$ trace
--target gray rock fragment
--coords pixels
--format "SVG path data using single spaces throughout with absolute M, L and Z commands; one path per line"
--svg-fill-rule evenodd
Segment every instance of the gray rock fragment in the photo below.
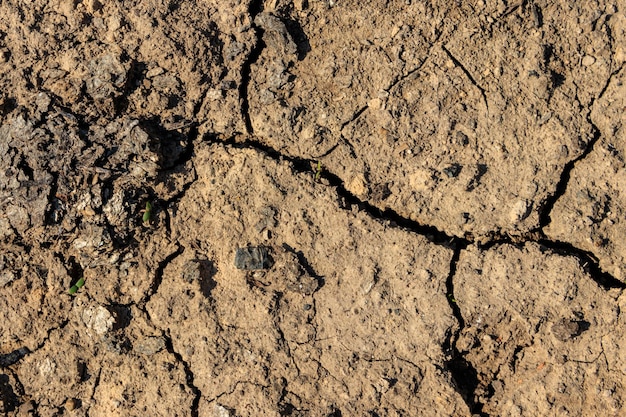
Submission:
M 285 55 L 296 55 L 297 51 L 297 47 L 283 22 L 277 17 L 268 13 L 261 13 L 255 17 L 254 23 L 265 31 L 264 38 L 263 38 L 267 46 Z
M 165 341 L 163 337 L 157 336 L 151 336 L 141 339 L 135 346 L 135 351 L 142 354 L 147 355 L 152 355 L 157 353 L 165 348 Z
M 238 248 L 235 257 L 235 265 L 238 269 L 247 270 L 254 270 L 269 269 L 273 263 L 269 255 L 269 248 L 261 246 L 256 247 L 251 246 L 243 248 Z
M 581 334 L 583 329 L 580 322 L 563 318 L 552 325 L 552 333 L 558 340 L 563 341 L 567 341 Z

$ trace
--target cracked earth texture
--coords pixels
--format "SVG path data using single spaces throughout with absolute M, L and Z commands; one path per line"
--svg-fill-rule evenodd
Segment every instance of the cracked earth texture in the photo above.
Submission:
M 450 416 L 625 415 L 625 391 L 626 227 L 626 124 L 626 4 L 623 0 L 561 1 L 276 0 L 18 1 L 0 2 L 0 413 L 9 416 Z M 265 270 L 241 270 L 234 264 L 237 248 L 264 246 L 270 253 Z M 85 282 L 72 296 L 70 287 Z

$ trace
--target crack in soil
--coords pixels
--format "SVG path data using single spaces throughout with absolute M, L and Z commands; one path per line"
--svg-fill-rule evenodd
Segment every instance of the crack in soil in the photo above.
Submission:
M 221 397 L 230 395 L 234 393 L 237 389 L 239 385 L 249 385 L 260 388 L 265 389 L 271 388 L 268 386 L 264 385 L 251 381 L 238 380 L 233 384 L 231 389 L 228 391 L 224 391 L 213 398 L 206 401 L 211 402 L 217 402 Z
M 149 289 L 146 293 L 137 304 L 141 308 L 140 306 L 145 306 L 150 300 L 153 295 L 157 293 L 160 285 L 162 281 L 165 268 L 176 258 L 184 252 L 185 248 L 180 245 L 176 245 L 177 249 L 173 252 L 166 256 L 163 260 L 159 262 L 154 275 L 154 278 Z
M 593 136 L 580 156 L 567 163 L 564 167 L 554 193 L 546 199 L 539 216 L 539 229 L 538 231 L 541 235 L 537 242 L 553 250 L 558 253 L 577 257 L 581 262 L 586 271 L 599 286 L 606 290 L 613 288 L 618 288 L 622 289 L 626 288 L 626 283 L 622 282 L 600 268 L 598 258 L 591 252 L 580 249 L 571 244 L 566 242 L 554 241 L 547 238 L 543 231 L 551 222 L 551 214 L 557 201 L 566 193 L 568 185 L 570 181 L 572 172 L 578 162 L 586 158 L 592 152 L 602 136 L 600 130 L 595 124 L 591 118 L 591 110 L 595 102 L 601 98 L 609 87 L 612 78 L 624 68 L 624 63 L 618 69 L 611 73 L 598 96 L 592 99 L 587 107 L 589 110 L 586 117 L 593 131 Z
M 32 350 L 24 346 L 13 351 L 8 354 L 0 355 L 0 368 L 8 367 L 20 361 L 22 358 L 35 352 L 42 348 L 47 343 L 50 338 L 51 334 L 55 331 L 64 329 L 68 325 L 70 321 L 69 319 L 64 319 L 59 326 L 54 327 L 47 330 L 47 334 L 39 344 Z
M 333 187 L 344 202 L 344 210 L 354 205 L 374 218 L 392 227 L 400 227 L 425 237 L 433 243 L 446 246 L 454 249 L 454 253 L 450 266 L 450 273 L 446 282 L 447 298 L 455 318 L 459 324 L 459 329 L 450 333 L 443 347 L 450 354 L 450 358 L 446 363 L 446 371 L 450 373 L 458 391 L 473 414 L 487 416 L 482 410 L 484 405 L 477 398 L 475 392 L 478 387 L 478 374 L 472 364 L 464 358 L 465 354 L 459 351 L 456 346 L 459 335 L 465 327 L 465 322 L 454 296 L 454 279 L 456 272 L 456 266 L 461 252 L 474 242 L 470 239 L 451 236 L 433 226 L 423 225 L 401 216 L 392 209 L 380 210 L 366 201 L 362 201 L 345 189 L 343 182 L 338 176 L 324 169 L 320 175 Z M 600 269 L 597 259 L 590 253 L 577 248 L 572 245 L 547 239 L 541 228 L 519 237 L 499 236 L 483 244 L 478 244 L 479 250 L 487 250 L 498 244 L 512 244 L 519 246 L 527 242 L 536 242 L 564 256 L 573 256 L 579 259 L 589 276 L 604 290 L 615 288 L 626 288 L 625 284 Z M 288 161 L 295 172 L 315 175 L 313 160 L 286 155 L 249 137 L 235 136 L 221 142 L 214 138 L 208 139 L 212 142 L 238 149 L 251 149 L 268 156 L 277 161 Z
M 487 416 L 482 410 L 484 405 L 477 400 L 476 391 L 479 382 L 476 370 L 458 349 L 456 343 L 466 324 L 454 295 L 454 279 L 461 252 L 473 243 L 473 239 L 451 236 L 433 226 L 423 225 L 402 216 L 389 207 L 383 211 L 366 201 L 362 201 L 346 189 L 341 178 L 325 169 L 318 174 L 332 186 L 343 201 L 343 209 L 354 206 L 376 219 L 393 227 L 400 227 L 425 237 L 433 243 L 453 248 L 454 252 L 446 282 L 447 299 L 458 326 L 454 332 L 450 331 L 443 347 L 450 356 L 445 365 L 453 380 L 456 388 L 473 414 Z M 589 155 L 600 138 L 600 132 L 588 113 L 587 119 L 594 131 L 594 136 L 582 154 L 565 165 L 554 194 L 547 198 L 540 214 L 540 225 L 538 229 L 519 237 L 501 236 L 494 235 L 487 243 L 478 245 L 480 250 L 487 250 L 496 245 L 506 243 L 518 244 L 534 241 L 562 255 L 576 257 L 594 281 L 605 290 L 612 288 L 626 288 L 625 284 L 600 269 L 598 261 L 592 253 L 581 250 L 570 244 L 548 240 L 542 230 L 551 222 L 550 214 L 559 198 L 564 195 L 575 164 Z M 251 77 L 252 65 L 257 62 L 265 46 L 262 38 L 263 30 L 252 23 L 256 41 L 242 67 L 241 74 L 242 80 L 239 89 L 242 116 L 244 120 L 247 136 L 238 135 L 222 140 L 211 134 L 206 134 L 203 139 L 211 143 L 218 143 L 238 149 L 252 149 L 278 161 L 287 160 L 296 172 L 315 174 L 313 167 L 315 161 L 304 158 L 284 155 L 278 151 L 253 139 L 254 130 L 250 119 L 248 94 Z M 171 337 L 166 335 L 166 348 L 183 364 L 187 378 L 187 384 L 195 394 L 191 415 L 197 416 L 201 392 L 193 383 L 193 373 L 189 365 L 173 348 Z M 146 301 L 158 290 L 165 266 L 185 250 L 179 246 L 177 250 L 159 263 L 152 286 Z M 457 67 L 461 69 L 473 85 L 479 90 L 488 112 L 488 103 L 485 90 L 476 81 L 469 71 L 443 44 L 443 50 Z M 196 176 L 186 183 L 184 189 L 166 202 L 168 207 L 178 203 L 195 180 Z M 263 9 L 263 1 L 254 0 L 249 3 L 249 11 L 252 21 Z M 388 91 L 420 69 L 428 59 L 424 59 L 419 66 L 389 85 Z M 342 124 L 342 128 L 356 120 L 369 106 L 364 106 L 356 111 L 350 119 Z M 608 88 L 611 78 L 622 69 L 623 65 L 613 72 L 597 98 L 601 97 Z M 239 384 L 251 383 L 238 380 L 230 393 L 225 392 L 210 401 L 217 401 L 221 396 L 233 393 Z M 197 137 L 190 138 L 190 148 L 184 159 L 189 160 L 193 155 L 193 142 Z M 286 342 L 279 325 L 275 323 L 282 340 Z M 352 145 L 342 135 L 341 137 L 353 151 Z M 319 362 L 319 367 L 334 378 Z M 325 155 L 331 153 L 338 145 L 334 145 Z M 589 109 L 593 106 L 595 99 L 590 102 Z M 281 301 L 278 295 L 277 304 Z
M 595 145 L 601 136 L 599 131 L 588 115 L 588 121 L 591 125 L 594 133 L 593 137 L 581 155 L 565 164 L 559 180 L 556 186 L 555 191 L 551 196 L 548 196 L 541 210 L 539 217 L 539 228 L 542 230 L 551 223 L 551 218 L 550 216 L 555 204 L 565 193 L 573 170 L 577 162 L 587 157 L 592 151 Z
M 527 242 L 535 242 L 545 247 L 562 256 L 569 256 L 577 258 L 586 274 L 601 288 L 606 291 L 613 289 L 626 289 L 626 283 L 619 280 L 600 268 L 598 258 L 591 252 L 576 247 L 570 243 L 548 239 L 542 230 L 538 229 L 522 236 L 499 236 L 485 243 L 476 245 L 481 251 L 488 250 L 496 246 L 504 244 L 510 244 L 520 248 Z
M 470 244 L 470 241 L 449 235 L 433 226 L 423 225 L 415 221 L 402 216 L 389 207 L 383 211 L 366 201 L 361 200 L 346 189 L 341 178 L 325 169 L 318 175 L 327 181 L 330 186 L 334 187 L 338 195 L 343 201 L 341 209 L 349 209 L 353 206 L 357 206 L 359 210 L 364 211 L 374 218 L 386 224 L 407 229 L 423 236 L 433 243 L 448 246 L 456 239 Z M 310 174 L 313 178 L 316 174 L 315 168 L 316 161 L 298 157 L 285 155 L 272 148 L 246 136 L 237 135 L 221 141 L 208 138 L 209 142 L 231 147 L 237 149 L 251 149 L 263 154 L 277 161 L 287 161 L 295 172 Z
M 623 69 L 624 65 L 623 63 L 617 70 L 611 73 L 602 89 L 597 97 L 592 98 L 588 106 L 589 111 L 586 117 L 593 131 L 593 136 L 582 153 L 576 158 L 568 162 L 564 167 L 554 193 L 547 198 L 543 206 L 539 217 L 540 229 L 542 229 L 551 223 L 551 213 L 556 203 L 565 193 L 573 170 L 576 164 L 587 157 L 593 150 L 596 144 L 602 136 L 600 131 L 591 118 L 591 111 L 595 102 L 601 98 L 609 87 L 612 78 Z
M 346 121 L 341 124 L 340 128 L 340 132 L 348 125 L 352 123 L 358 119 L 369 107 L 370 106 L 366 105 L 353 112 L 355 113 Z
M 387 226 L 402 228 L 425 237 L 431 242 L 453 249 L 453 253 L 446 282 L 446 297 L 459 327 L 448 332 L 443 348 L 450 358 L 446 363 L 446 370 L 451 376 L 457 389 L 473 414 L 484 416 L 483 405 L 477 398 L 478 375 L 476 369 L 465 358 L 466 352 L 460 352 L 456 346 L 460 335 L 466 324 L 454 295 L 454 282 L 461 253 L 471 244 L 476 244 L 479 250 L 486 251 L 500 244 L 514 244 L 518 246 L 528 242 L 536 242 L 561 255 L 576 257 L 587 274 L 603 289 L 626 288 L 626 283 L 620 281 L 601 269 L 594 253 L 580 249 L 569 243 L 551 240 L 545 236 L 543 229 L 551 223 L 551 214 L 557 201 L 565 194 L 576 164 L 591 154 L 602 135 L 592 120 L 590 109 L 586 119 L 592 128 L 593 135 L 581 155 L 567 163 L 564 167 L 553 194 L 546 199 L 541 209 L 538 229 L 517 237 L 493 234 L 485 244 L 475 243 L 471 237 L 456 237 L 434 227 L 422 224 L 402 216 L 390 208 L 381 210 L 369 202 L 361 200 L 346 189 L 343 180 L 337 175 L 324 169 L 319 174 L 336 192 L 340 199 L 339 209 L 355 207 Z M 221 142 L 211 133 L 201 139 L 239 149 L 252 149 L 277 161 L 288 161 L 296 173 L 315 175 L 315 160 L 285 155 L 253 138 L 254 131 L 250 117 L 248 95 L 252 74 L 252 67 L 258 60 L 265 46 L 262 38 L 263 29 L 252 23 L 251 28 L 257 37 L 241 69 L 241 83 L 239 90 L 241 113 L 248 136 L 235 136 Z M 162 330 L 167 350 L 184 368 L 187 385 L 194 394 L 191 415 L 198 416 L 201 392 L 194 382 L 195 377 L 192 368 L 174 348 L 169 330 Z M 145 307 L 153 295 L 157 293 L 162 282 L 165 268 L 186 250 L 177 244 L 176 249 L 159 262 L 149 289 L 137 305 L 150 318 Z M 59 325 L 47 330 L 47 334 L 34 350 L 22 347 L 0 357 L 0 368 L 7 368 L 17 363 L 24 357 L 44 347 L 54 331 L 63 329 L 70 322 L 66 319 Z M 198 138 L 197 127 L 193 127 L 188 136 L 188 144 L 169 170 L 162 172 L 165 176 L 194 159 L 194 143 Z M 182 185 L 182 189 L 163 202 L 166 208 L 177 206 L 197 179 L 196 169 L 192 167 L 192 177 Z M 54 212 L 52 203 L 58 189 L 60 172 L 52 172 L 53 179 L 48 196 L 49 206 L 45 212 L 45 225 L 52 225 Z M 472 84 L 480 91 L 488 112 L 488 103 L 485 90 L 476 81 L 470 72 L 443 44 L 443 50 L 457 67 L 462 70 Z M 93 146 L 88 137 L 88 124 L 83 117 L 69 113 L 79 124 L 78 134 L 87 149 Z M 263 0 L 251 0 L 247 8 L 252 21 L 263 9 Z M 292 356 L 289 344 L 280 327 L 280 318 L 276 315 L 274 324 L 290 358 L 300 372 Z M 390 90 L 422 68 L 428 57 L 424 59 L 418 66 L 394 81 L 385 91 Z M 606 92 L 613 77 L 623 69 L 623 65 L 611 73 L 599 95 L 591 100 L 588 109 Z M 74 283 L 82 274 L 82 268 L 70 257 L 72 266 L 68 272 Z M 318 375 L 322 380 L 325 373 L 339 382 L 348 391 L 346 383 L 332 375 L 317 359 L 311 359 L 319 364 Z M 215 401 L 224 395 L 234 393 L 240 384 L 268 388 L 263 385 L 249 381 L 237 381 L 230 392 L 225 392 L 210 401 Z M 350 119 L 342 124 L 341 129 L 356 120 L 368 109 L 367 105 L 356 111 Z M 136 80 L 131 71 L 124 89 L 123 99 L 132 91 L 131 86 Z M 94 401 L 103 368 L 99 368 L 90 401 Z M 53 105 L 66 110 L 58 97 L 48 91 L 53 100 Z M 120 115 L 126 106 L 122 101 L 115 104 L 116 116 Z M 107 220 L 105 226 L 115 243 L 114 227 Z M 24 390 L 14 371 L 9 369 L 22 395 Z M 278 311 L 282 294 L 276 293 L 274 309 Z M 356 157 L 353 145 L 340 134 L 340 141 L 344 141 Z M 166 231 L 170 232 L 170 214 L 166 211 Z M 505 12 L 503 18 L 516 11 L 517 5 Z M 604 348 L 593 362 L 571 360 L 575 362 L 590 363 L 597 361 L 604 352 Z M 607 25 L 610 45 L 613 51 L 613 38 Z M 326 156 L 337 148 L 339 142 L 322 156 Z M 317 342 L 317 327 L 313 316 L 312 321 Z M 281 397 L 281 402 L 288 391 L 284 387 Z M 517 347 L 514 354 L 515 360 L 521 348 Z M 31 168 L 24 166 L 25 173 L 32 172 Z M 329 415 L 341 415 L 339 409 Z M 217 328 L 222 328 L 216 315 Z M 396 358 L 416 366 L 406 359 Z M 85 411 L 88 416 L 91 402 Z M 592 23 L 594 31 L 597 20 Z
M 456 274 L 457 265 L 461 252 L 467 248 L 468 244 L 462 241 L 456 241 L 453 256 L 450 262 L 450 271 L 446 281 L 446 293 L 447 299 L 453 314 L 458 323 L 458 328 L 453 332 L 449 331 L 443 346 L 443 351 L 451 356 L 445 363 L 445 370 L 450 373 L 456 389 L 465 402 L 472 414 L 480 416 L 488 416 L 482 412 L 484 404 L 477 400 L 476 390 L 477 390 L 479 383 L 477 371 L 469 361 L 465 359 L 466 352 L 460 352 L 456 346 L 460 334 L 465 327 L 465 322 L 460 309 L 454 296 L 454 278 Z
M 254 31 L 256 36 L 256 43 L 253 45 L 248 57 L 242 66 L 241 73 L 241 84 L 239 87 L 239 93 L 241 105 L 241 113 L 244 120 L 245 127 L 248 134 L 253 134 L 253 128 L 249 112 L 248 88 L 251 80 L 251 66 L 256 63 L 262 52 L 265 46 L 265 44 L 262 39 L 263 29 L 254 24 L 254 19 L 259 13 L 263 11 L 263 0 L 251 0 L 248 11 L 250 15 L 251 22 L 251 27 Z
M 430 56 L 434 44 L 430 46 L 425 58 L 414 68 L 410 70 L 405 74 L 400 76 L 390 84 L 387 88 L 383 89 L 384 92 L 390 93 L 395 87 L 403 82 L 409 78 L 415 73 L 421 70 L 424 65 L 428 59 L 428 56 Z
M 45 210 L 44 215 L 44 225 L 53 225 L 57 223 L 55 214 L 57 209 L 54 200 L 57 198 L 59 174 L 58 172 L 50 172 L 52 179 L 50 185 L 50 189 L 47 198 L 48 204 Z
M 619 280 L 614 277 L 600 268 L 598 260 L 593 253 L 580 249 L 566 242 L 555 241 L 546 239 L 541 239 L 537 242 L 550 249 L 556 253 L 565 256 L 572 256 L 577 258 L 584 271 L 597 283 L 599 287 L 606 291 L 613 289 L 626 289 L 626 283 Z
M 98 387 L 100 383 L 102 371 L 102 367 L 100 367 L 97 374 L 95 378 L 94 384 L 90 398 L 85 411 L 85 415 L 89 416 L 89 411 L 91 407 L 95 401 L 95 395 Z
M 191 389 L 194 395 L 194 398 L 192 402 L 191 415 L 193 417 L 198 417 L 199 409 L 199 404 L 202 394 L 199 388 L 194 384 L 195 377 L 191 367 L 174 348 L 171 336 L 167 330 L 167 332 L 163 331 L 163 336 L 165 340 L 165 345 L 168 352 L 173 355 L 178 362 L 182 364 L 186 377 L 186 382 L 187 386 Z
M 410 70 L 405 74 L 400 76 L 395 80 L 386 88 L 383 90 L 389 93 L 397 86 L 409 78 L 415 73 L 421 70 L 422 68 L 428 60 L 432 53 L 433 48 L 437 45 L 442 35 L 442 31 L 438 31 L 436 38 L 432 42 L 429 46 L 424 58 L 416 67 Z
M 529 242 L 535 242 L 547 247 L 564 256 L 573 256 L 581 260 L 583 265 L 587 268 L 592 279 L 604 289 L 617 288 L 626 288 L 626 284 L 601 269 L 598 261 L 593 254 L 566 243 L 548 239 L 542 230 L 545 224 L 541 223 L 540 228 L 518 236 L 499 235 L 495 233 L 490 236 L 490 240 L 484 243 L 476 242 L 470 236 L 463 238 L 449 235 L 433 226 L 421 224 L 415 221 L 402 216 L 389 207 L 383 211 L 366 201 L 361 200 L 346 189 L 341 178 L 324 168 L 320 173 L 320 177 L 326 180 L 330 186 L 334 187 L 337 193 L 343 202 L 341 208 L 348 209 L 354 206 L 383 223 L 392 227 L 399 227 L 426 237 L 430 242 L 448 247 L 460 247 L 464 248 L 472 244 L 477 243 L 480 250 L 487 250 L 499 244 L 512 244 L 517 246 Z M 237 149 L 251 149 L 263 154 L 277 161 L 287 161 L 295 172 L 315 175 L 315 160 L 286 155 L 247 136 L 233 136 L 225 140 L 217 140 L 217 138 L 206 135 L 208 141 Z
M 19 400 L 26 395 L 23 385 L 19 379 L 18 373 L 11 369 L 5 369 L 0 375 L 0 394 L 1 398 L 0 405 L 0 410 L 5 412 L 4 416 L 8 416 L 10 412 L 15 412 L 23 401 Z M 9 376 L 13 378 L 13 383 L 12 385 Z
M 470 81 L 480 92 L 485 103 L 487 114 L 488 116 L 489 111 L 488 107 L 488 103 L 485 90 L 479 85 L 471 74 L 461 62 L 442 44 L 442 49 L 448 56 L 453 62 L 453 63 L 463 71 Z

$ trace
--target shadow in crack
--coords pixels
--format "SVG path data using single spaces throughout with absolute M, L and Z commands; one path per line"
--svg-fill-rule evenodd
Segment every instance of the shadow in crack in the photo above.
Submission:
M 246 60 L 243 64 L 241 70 L 241 83 L 239 86 L 239 93 L 241 105 L 241 113 L 243 116 L 247 133 L 251 134 L 254 132 L 249 114 L 248 89 L 251 78 L 251 66 L 256 63 L 260 56 L 262 51 L 266 46 L 262 39 L 263 30 L 260 28 L 253 24 L 253 29 L 256 35 L 256 42 L 252 48 Z M 249 8 L 250 18 L 253 23 L 255 18 L 263 9 L 263 1 L 255 0 L 250 2 Z
M 14 391 L 12 386 L 10 385 L 9 376 L 5 374 L 0 374 L 0 403 L 4 403 L 3 411 L 8 412 L 14 411 L 19 402 L 18 403 L 18 398 Z
M 328 181 L 329 185 L 333 187 L 343 202 L 342 207 L 351 211 L 353 205 L 364 211 L 374 218 L 384 221 L 388 221 L 390 225 L 404 228 L 423 236 L 433 243 L 449 247 L 450 243 L 454 241 L 467 245 L 470 241 L 454 237 L 443 232 L 432 226 L 422 225 L 415 221 L 401 216 L 390 207 L 383 211 L 366 201 L 361 200 L 346 189 L 341 178 L 327 170 L 320 171 L 320 177 Z M 301 173 L 310 173 L 313 178 L 316 174 L 312 167 L 316 166 L 316 161 L 298 157 L 285 155 L 274 149 L 248 136 L 234 136 L 222 141 L 208 134 L 202 138 L 211 143 L 220 143 L 238 149 L 254 149 L 265 154 L 276 161 L 288 161 L 294 170 Z
M 129 326 L 131 322 L 132 318 L 132 311 L 130 305 L 116 304 L 114 303 L 106 306 L 107 309 L 112 315 L 115 319 L 112 330 L 116 330 L 123 329 Z
M 477 373 L 473 366 L 460 354 L 456 348 L 453 349 L 452 359 L 446 362 L 446 368 L 450 373 L 458 391 L 464 399 L 470 410 L 473 414 L 481 416 L 485 415 L 482 411 L 482 404 L 478 403 L 474 397 L 474 394 L 479 384 L 479 381 Z
M 289 245 L 283 242 L 283 248 L 287 251 L 292 253 L 296 256 L 301 267 L 305 270 L 307 274 L 316 280 L 318 285 L 316 291 L 320 289 L 320 288 L 324 286 L 325 282 L 324 276 L 318 275 L 308 261 L 304 255 L 302 251 L 297 251 Z
M 173 355 L 178 363 L 182 364 L 186 377 L 186 381 L 187 387 L 193 392 L 193 400 L 191 410 L 191 417 L 199 417 L 199 403 L 202 396 L 200 389 L 196 386 L 194 374 L 188 362 L 183 359 L 182 355 L 175 350 L 173 344 L 171 336 L 169 333 L 163 335 L 165 339 L 165 345 L 168 352 Z
M 457 265 L 461 252 L 468 246 L 468 242 L 456 238 L 454 243 L 455 247 L 454 254 L 450 263 L 450 271 L 446 283 L 447 299 L 454 316 L 458 322 L 459 326 L 457 330 L 448 334 L 443 347 L 444 351 L 450 355 L 450 359 L 445 362 L 445 368 L 450 374 L 458 392 L 462 397 L 473 415 L 488 416 L 482 412 L 483 404 L 477 401 L 475 393 L 479 385 L 479 381 L 477 371 L 458 349 L 456 345 L 460 333 L 465 327 L 465 322 L 460 309 L 454 296 L 454 276 L 456 275 Z
M 583 269 L 599 286 L 605 290 L 615 288 L 622 289 L 626 289 L 626 283 L 619 280 L 610 274 L 604 271 L 600 268 L 599 261 L 593 253 L 580 249 L 566 242 L 553 241 L 546 239 L 539 239 L 538 243 L 560 255 L 565 256 L 573 256 L 578 258 L 580 264 Z
M 130 103 L 129 98 L 137 89 L 141 87 L 143 80 L 148 69 L 145 63 L 130 58 L 126 53 L 122 55 L 123 60 L 130 63 L 130 68 L 127 74 L 126 81 L 122 87 L 122 94 L 114 98 L 114 106 L 116 115 L 119 116 L 123 114 L 128 110 Z
M 165 127 L 159 116 L 155 116 L 148 119 L 144 119 L 140 121 L 139 126 L 150 136 L 150 145 L 152 149 L 159 157 L 159 165 L 161 169 L 171 169 L 176 166 L 183 164 L 190 159 L 193 153 L 193 139 L 195 136 L 193 132 L 195 128 L 192 124 L 182 125 L 183 126 L 192 126 L 191 132 L 188 134 L 175 129 L 169 129 Z
M 296 44 L 298 60 L 302 61 L 311 50 L 311 46 L 309 40 L 299 22 L 289 19 L 282 19 L 289 34 L 292 38 L 295 44 Z

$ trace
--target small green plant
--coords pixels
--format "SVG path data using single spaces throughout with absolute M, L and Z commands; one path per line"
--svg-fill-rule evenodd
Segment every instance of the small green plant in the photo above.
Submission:
M 147 200 L 146 205 L 144 210 L 142 210 L 143 214 L 142 219 L 144 225 L 149 226 L 150 224 L 151 219 L 152 215 L 152 204 L 148 201 Z
M 320 179 L 322 171 L 322 166 L 321 161 L 318 161 L 315 175 L 314 179 L 316 182 Z
M 69 290 L 69 294 L 73 295 L 74 294 L 82 287 L 84 286 L 85 282 L 84 278 L 80 278 L 74 285 L 73 284 Z

